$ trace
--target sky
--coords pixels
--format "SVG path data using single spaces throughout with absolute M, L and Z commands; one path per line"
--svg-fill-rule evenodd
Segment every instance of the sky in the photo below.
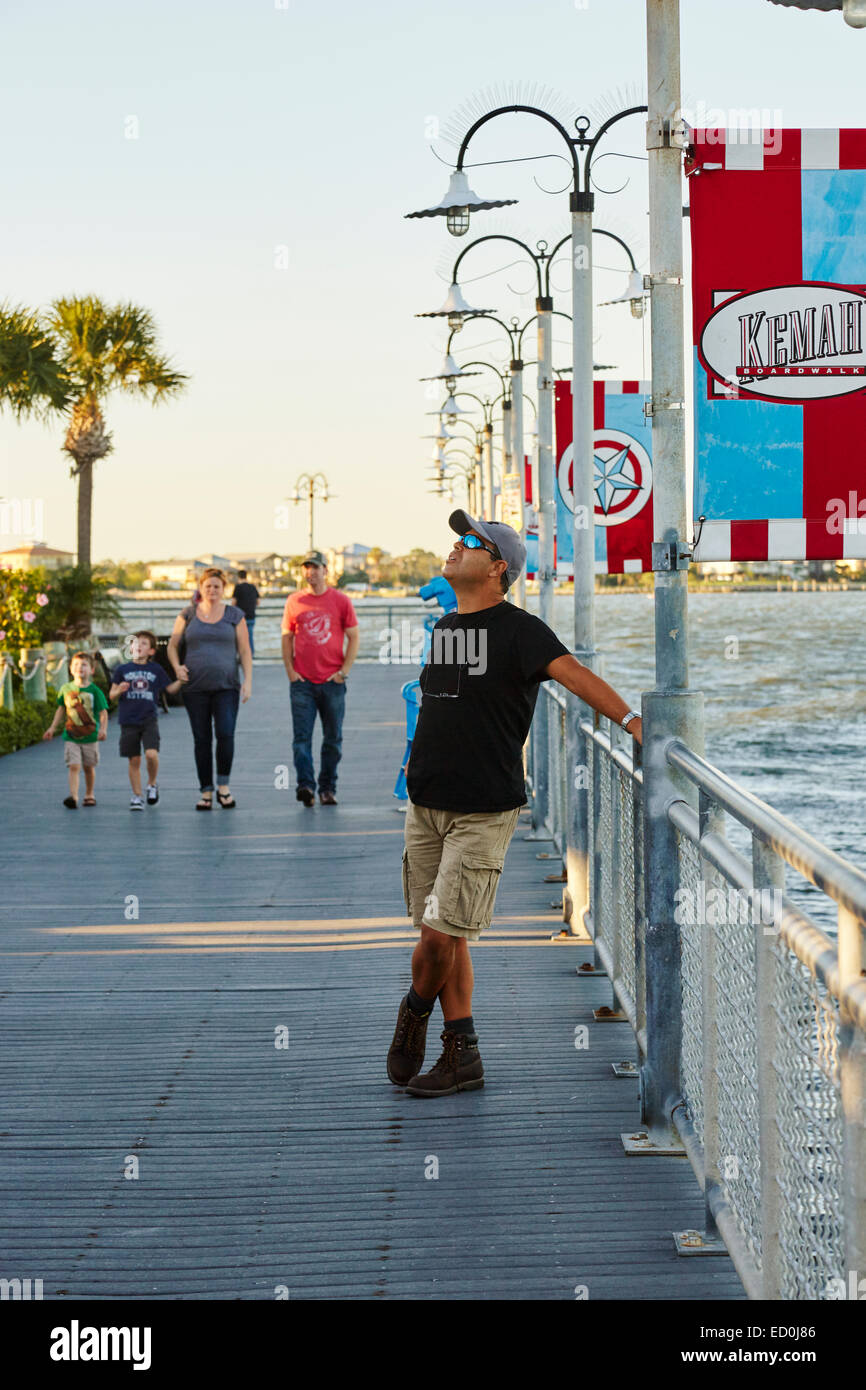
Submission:
M 451 503 L 428 494 L 426 477 L 437 398 L 418 380 L 439 369 L 446 330 L 416 315 L 443 302 L 454 258 L 473 237 L 494 231 L 552 244 L 568 233 L 568 175 L 561 138 L 538 118 L 508 114 L 488 123 L 470 147 L 471 183 L 480 195 L 518 198 L 516 206 L 474 216 L 467 238 L 449 237 L 443 219 L 405 220 L 404 214 L 442 198 L 468 112 L 528 98 L 570 121 L 584 112 L 597 117 L 645 100 L 645 0 L 439 0 L 328 0 L 78 0 L 7 1 L 0 23 L 5 71 L 0 106 L 2 300 L 37 308 L 60 296 L 90 293 L 144 305 L 156 318 L 162 348 L 191 380 L 181 399 L 158 406 L 113 395 L 105 410 L 116 448 L 95 470 L 93 558 L 146 559 L 306 548 L 306 509 L 285 502 L 302 472 L 324 472 L 334 497 L 317 508 L 315 542 L 322 547 L 359 542 L 401 554 L 418 545 L 442 553 Z M 682 0 L 682 92 L 685 111 L 759 109 L 770 126 L 864 125 L 863 71 L 866 37 L 835 15 L 789 11 L 761 0 Z M 48 545 L 75 549 L 75 487 L 62 446 L 63 423 L 18 422 L 0 415 L 0 496 L 39 503 Z M 608 138 L 609 156 L 598 164 L 595 223 L 625 238 L 642 270 L 648 269 L 646 165 L 642 116 L 625 119 Z M 533 266 L 516 249 L 494 241 L 467 255 L 459 277 L 471 303 L 524 323 L 534 312 Z M 616 364 L 611 377 L 649 377 L 649 329 L 620 305 L 595 311 L 596 362 Z M 455 355 L 505 364 L 506 335 L 480 321 L 454 338 Z M 596 238 L 595 302 L 622 292 L 628 267 L 622 252 Z M 568 260 L 553 271 L 555 308 L 570 310 Z M 570 366 L 569 323 L 558 320 L 554 366 Z M 0 532 L 0 550 L 23 538 Z

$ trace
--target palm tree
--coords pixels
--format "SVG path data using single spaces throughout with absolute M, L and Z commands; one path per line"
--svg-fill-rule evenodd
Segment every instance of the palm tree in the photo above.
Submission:
M 58 360 L 53 336 L 35 312 L 20 306 L 10 306 L 0 304 L 0 408 L 8 407 L 18 421 L 29 415 L 45 418 L 53 411 L 64 411 L 69 404 L 71 390 L 62 365 Z
M 73 459 L 72 475 L 78 477 L 77 566 L 90 570 L 93 473 L 95 463 L 113 451 L 112 435 L 106 430 L 102 406 L 106 398 L 114 389 L 142 396 L 155 404 L 180 394 L 189 378 L 172 367 L 169 359 L 158 352 L 156 327 L 151 313 L 131 303 L 108 306 L 93 295 L 54 300 L 45 320 L 56 345 L 57 356 L 69 391 L 65 409 L 70 419 L 62 448 Z

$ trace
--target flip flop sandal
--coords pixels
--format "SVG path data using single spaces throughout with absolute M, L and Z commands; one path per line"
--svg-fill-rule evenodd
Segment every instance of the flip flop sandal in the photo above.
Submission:
M 84 798 L 82 805 L 86 807 L 95 806 L 97 803 L 95 798 Z
M 72 798 L 71 796 L 67 796 L 63 801 L 64 808 L 73 809 L 77 809 L 78 804 L 76 799 Z
M 212 796 L 209 798 L 203 795 L 197 803 L 195 809 L 198 811 L 210 811 L 212 808 Z
M 231 793 L 223 793 L 216 791 L 217 799 L 221 807 L 225 809 L 232 809 L 236 807 L 236 802 Z

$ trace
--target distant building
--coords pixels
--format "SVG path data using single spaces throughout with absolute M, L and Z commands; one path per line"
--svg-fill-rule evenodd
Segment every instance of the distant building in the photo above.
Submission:
M 194 563 L 196 572 L 199 575 L 204 568 L 219 568 L 230 577 L 234 577 L 237 571 L 228 556 L 214 554 L 197 557 Z
M 227 555 L 226 559 L 234 571 L 245 570 L 249 581 L 262 586 L 272 585 L 278 583 L 292 572 L 292 558 L 273 552 L 232 552 Z
M 75 565 L 74 553 L 49 547 L 41 542 L 30 542 L 0 553 L 0 567 L 8 569 L 31 569 L 43 567 L 51 571 Z
M 329 549 L 327 553 L 329 576 L 334 579 L 338 578 L 347 571 L 366 571 L 367 558 L 372 548 L 358 543 Z
M 701 577 L 713 577 L 731 580 L 734 574 L 740 571 L 740 567 L 737 562 L 727 561 L 708 562 L 695 562 L 694 568 Z
M 152 586 L 157 587 L 161 584 L 172 586 L 183 586 L 191 583 L 195 575 L 195 562 L 191 560 L 172 559 L 164 562 L 155 562 L 147 565 L 148 583 Z
M 227 557 L 216 555 L 198 557 L 194 559 L 172 559 L 162 562 L 153 562 L 147 565 L 149 587 L 157 587 L 161 584 L 171 587 L 192 585 L 197 582 L 204 570 L 211 567 L 222 569 L 230 581 L 236 577 L 236 570 Z

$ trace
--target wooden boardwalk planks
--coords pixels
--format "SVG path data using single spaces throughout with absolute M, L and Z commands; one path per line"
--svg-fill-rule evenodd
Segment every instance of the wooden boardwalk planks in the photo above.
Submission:
M 403 913 L 399 873 L 403 823 L 391 794 L 405 740 L 400 684 L 414 674 L 411 667 L 356 666 L 350 684 L 338 807 L 306 810 L 294 800 L 288 694 L 281 667 L 258 665 L 253 700 L 240 712 L 234 787 L 238 810 L 196 815 L 191 740 L 182 709 L 164 717 L 160 805 L 132 815 L 113 721 L 97 779 L 97 808 L 66 812 L 61 748 L 41 745 L 0 761 L 3 800 L 16 814 L 8 833 L 0 960 L 5 1103 L 0 1155 L 0 1277 L 43 1278 L 45 1298 L 272 1299 L 281 1287 L 294 1299 L 573 1299 L 579 1287 L 592 1299 L 742 1299 L 743 1291 L 729 1259 L 678 1260 L 670 1231 L 701 1224 L 701 1195 L 687 1160 L 625 1158 L 618 1135 L 637 1122 L 636 1083 L 614 1079 L 608 1063 L 634 1053 L 627 1024 L 593 1024 L 592 1009 L 610 1001 L 608 981 L 574 977 L 587 948 L 549 944 L 559 921 L 523 820 L 508 855 L 494 928 L 476 951 L 476 1015 L 488 1082 L 484 1091 L 427 1102 L 410 1098 L 386 1081 L 384 1063 L 414 939 Z M 589 1049 L 574 1050 L 574 1028 L 589 1025 Z

